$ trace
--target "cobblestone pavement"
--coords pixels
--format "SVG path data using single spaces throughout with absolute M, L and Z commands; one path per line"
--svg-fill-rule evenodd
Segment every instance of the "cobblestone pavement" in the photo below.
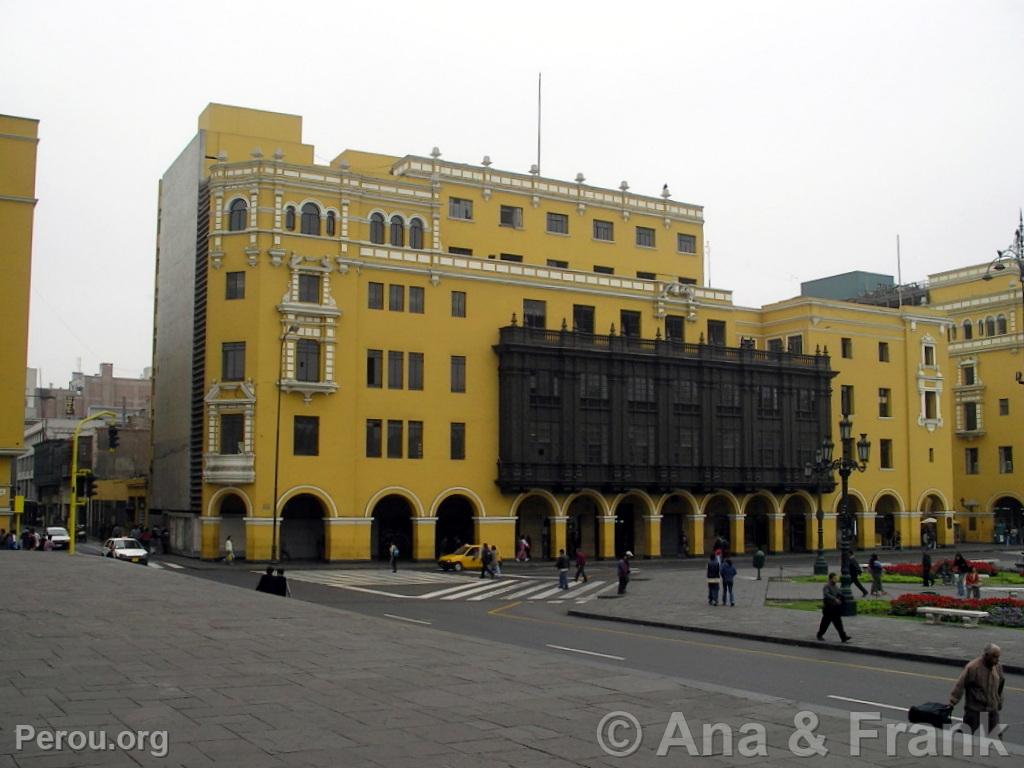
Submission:
M 862 741 L 860 757 L 852 758 L 849 714 L 817 707 L 814 735 L 823 738 L 828 757 L 798 758 L 790 751 L 814 745 L 794 728 L 803 704 L 662 675 L 624 670 L 608 662 L 578 659 L 540 649 L 530 654 L 501 644 L 373 618 L 190 577 L 172 570 L 150 569 L 98 558 L 44 553 L 0 552 L 0 574 L 5 608 L 0 614 L 0 767 L 5 766 L 274 766 L 560 768 L 567 766 L 662 766 L 690 762 L 689 749 L 709 749 L 711 765 L 891 766 L 902 765 L 1019 764 L 1019 755 L 907 759 L 906 741 L 897 742 L 899 757 L 887 755 L 884 738 Z M 613 758 L 599 745 L 598 726 L 612 712 L 629 712 L 645 735 L 642 745 L 629 757 Z M 144 750 L 54 751 L 40 734 L 69 739 L 82 729 L 125 745 L 125 733 L 152 732 Z M 618 606 L 636 605 L 673 591 L 668 583 L 636 581 L 627 600 L 600 600 Z M 737 729 L 731 757 L 719 738 L 713 747 L 702 738 L 701 726 L 720 722 Z M 661 743 L 669 721 L 677 738 L 682 734 L 678 711 L 695 738 L 691 745 Z M 694 585 L 680 585 L 674 599 L 700 609 Z M 625 741 L 635 732 L 623 727 L 605 733 L 608 747 Z M 745 606 L 717 611 L 753 612 L 753 583 L 740 592 Z M 153 732 L 166 732 L 166 754 L 156 747 Z

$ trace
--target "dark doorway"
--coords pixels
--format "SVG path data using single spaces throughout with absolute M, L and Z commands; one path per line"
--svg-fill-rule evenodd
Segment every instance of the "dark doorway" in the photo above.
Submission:
M 730 552 L 733 546 L 730 537 L 729 515 L 733 513 L 733 508 L 726 498 L 717 495 L 708 501 L 705 508 L 704 543 L 704 553 L 710 553 L 714 551 L 714 542 L 720 538 L 729 542 Z
M 438 508 L 435 532 L 435 556 L 451 553 L 463 544 L 476 543 L 474 539 L 474 508 L 472 504 L 465 496 L 452 496 L 445 499 Z
M 1024 514 L 1021 503 L 1013 497 L 1000 497 L 993 506 L 994 520 L 994 528 L 993 532 L 995 543 L 1004 544 L 1020 544 L 1022 540 L 1021 535 L 1022 526 L 1024 526 Z
M 280 527 L 280 555 L 283 560 L 296 560 L 323 559 L 324 510 L 320 501 L 312 495 L 302 494 L 288 500 L 282 512 Z
M 529 541 L 531 559 L 547 559 L 549 555 L 550 523 L 549 519 L 553 512 L 546 498 L 538 496 L 532 496 L 523 500 L 519 505 L 517 511 L 516 549 L 518 555 L 520 539 L 525 538 Z
M 244 559 L 246 548 L 246 529 L 244 518 L 247 513 L 247 508 L 243 499 L 235 493 L 224 496 L 220 503 L 220 510 L 221 524 L 220 535 L 223 543 L 230 534 L 232 538 L 233 549 L 236 559 Z
M 386 560 L 389 558 L 389 550 L 392 543 L 396 544 L 399 550 L 399 558 L 407 560 L 412 558 L 412 508 L 407 500 L 397 495 L 389 495 L 379 501 L 374 508 L 371 535 L 371 558 Z
M 626 502 L 618 504 L 615 515 L 615 556 L 620 558 L 625 551 L 635 551 L 635 528 L 636 514 L 634 504 Z

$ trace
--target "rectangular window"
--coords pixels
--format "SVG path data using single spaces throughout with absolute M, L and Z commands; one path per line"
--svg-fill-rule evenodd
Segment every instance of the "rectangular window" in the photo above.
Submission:
M 587 424 L 584 429 L 583 434 L 584 443 L 583 447 L 584 461 L 589 464 L 607 464 L 609 455 L 609 432 L 607 423 Z
M 879 400 L 879 417 L 883 418 L 887 418 L 891 416 L 891 389 L 887 388 L 879 388 L 878 392 Z
M 405 285 L 392 285 L 389 285 L 389 296 L 388 309 L 391 311 L 404 311 L 405 305 Z
M 523 263 L 523 256 L 521 255 L 509 253 L 500 253 L 499 257 L 502 261 L 519 263 Z
M 638 279 L 651 280 L 656 280 L 656 274 L 652 272 L 642 271 L 637 271 L 636 275 Z
M 980 471 L 978 459 L 978 448 L 974 447 L 965 449 L 965 473 L 969 475 L 974 475 L 979 474 Z
M 411 459 L 423 459 L 423 421 L 408 421 L 408 428 L 407 457 Z
M 450 458 L 453 460 L 464 460 L 466 455 L 466 446 L 465 423 L 450 423 Z
M 569 218 L 567 214 L 551 213 L 546 213 L 546 229 L 548 233 L 561 234 L 569 234 Z
M 593 273 L 613 275 L 614 273 L 614 268 L 607 266 L 597 265 L 593 265 Z
M 403 458 L 403 422 L 399 420 L 388 420 L 387 425 L 387 458 Z
M 471 200 L 453 197 L 449 198 L 449 217 L 457 219 L 472 220 L 473 216 L 473 204 Z
M 474 251 L 470 248 L 467 248 L 451 246 L 447 249 L 449 253 L 455 255 L 472 256 Z
M 928 451 L 928 459 L 929 463 L 934 463 L 934 448 L 929 448 Z
M 245 374 L 245 342 L 227 342 L 222 344 L 222 381 L 243 381 Z
M 310 339 L 300 339 L 296 345 L 296 368 L 295 375 L 297 381 L 308 382 L 320 382 L 320 345 L 318 341 Z
M 409 313 L 424 314 L 425 297 L 424 287 L 411 286 L 409 289 Z
M 451 356 L 450 367 L 450 377 L 451 391 L 455 393 L 462 393 L 466 391 L 466 360 L 465 356 Z
M 381 388 L 383 385 L 383 351 L 371 349 L 367 353 L 367 366 L 366 379 L 367 387 L 374 388 Z
M 937 420 L 938 416 L 937 399 L 937 394 L 933 391 L 928 391 L 924 393 L 924 418 L 927 420 Z
M 384 307 L 384 287 L 383 283 L 375 282 L 370 282 L 368 285 L 368 309 L 378 309 L 382 310 Z
M 998 407 L 1000 416 L 1005 416 L 1009 415 L 1009 402 L 1008 398 L 1000 398 Z
M 237 271 L 239 272 L 228 272 L 226 275 L 226 300 L 244 299 L 245 291 L 245 272 Z
M 782 338 L 773 338 L 767 340 L 767 351 L 773 352 L 780 353 L 784 351 L 784 346 Z
M 655 247 L 655 230 L 652 228 L 637 226 L 635 236 L 635 245 L 642 247 L 647 247 L 651 248 Z
M 787 352 L 794 354 L 803 354 L 803 339 L 802 335 L 787 336 Z
M 976 381 L 975 368 L 973 365 L 962 366 L 962 379 L 964 385 L 974 385 Z
M 523 326 L 529 328 L 537 328 L 542 329 L 546 328 L 546 302 L 541 300 L 523 299 Z
M 685 341 L 685 324 L 683 316 L 666 315 L 665 320 L 665 336 L 666 340 L 681 342 Z
M 999 472 L 1002 474 L 1009 474 L 1013 473 L 1013 451 L 1012 446 L 1001 446 L 998 448 L 999 458 Z
M 588 400 L 603 401 L 608 400 L 609 395 L 608 388 L 608 380 L 607 375 L 596 373 L 581 373 L 579 375 L 579 391 L 581 400 Z
M 565 269 L 569 269 L 569 263 L 568 261 L 553 259 L 547 259 L 546 264 L 549 268 Z
M 678 233 L 677 236 L 677 251 L 681 253 L 692 254 L 696 254 L 696 239 L 694 235 Z
M 294 416 L 293 449 L 294 455 L 318 456 L 318 444 L 319 418 L 314 416 Z
M 244 413 L 231 413 L 220 415 L 220 442 L 219 451 L 221 455 L 236 455 L 244 452 Z
M 500 205 L 499 223 L 501 227 L 509 227 L 518 229 L 523 227 L 523 209 L 519 207 Z
M 639 311 L 627 310 L 620 310 L 620 335 L 638 338 L 641 336 L 641 314 Z
M 594 220 L 593 225 L 593 238 L 597 240 L 608 241 L 613 241 L 614 237 L 614 225 L 612 221 Z
M 854 389 L 853 385 L 841 385 L 840 389 L 841 409 L 842 414 L 850 415 L 854 414 Z
M 726 325 L 725 321 L 715 320 L 708 319 L 707 324 L 707 343 L 712 345 L 725 346 L 726 340 Z
M 978 427 L 978 404 L 972 402 L 963 404 L 964 430 L 969 431 L 977 431 Z
M 841 340 L 841 357 L 848 359 L 852 359 L 853 355 L 852 348 L 852 338 L 843 337 Z
M 367 419 L 366 424 L 366 456 L 372 458 L 379 458 L 382 454 L 382 421 L 379 419 Z
M 321 276 L 317 274 L 298 274 L 298 301 L 305 303 L 320 303 Z
M 404 377 L 404 353 L 400 351 L 388 351 L 388 389 L 402 389 Z
M 573 330 L 584 333 L 593 334 L 595 325 L 595 310 L 594 306 L 573 304 Z
M 891 439 L 880 439 L 880 467 L 884 469 L 893 469 L 893 447 Z
M 408 390 L 423 390 L 424 362 L 424 353 L 410 352 L 408 358 Z
M 881 362 L 889 362 L 890 360 L 889 346 L 888 342 L 879 341 L 878 344 L 878 360 Z
M 451 291 L 451 316 L 466 318 L 467 307 L 466 293 L 462 291 Z
M 935 347 L 931 345 L 925 345 L 923 348 L 923 355 L 924 365 L 932 367 L 935 366 Z

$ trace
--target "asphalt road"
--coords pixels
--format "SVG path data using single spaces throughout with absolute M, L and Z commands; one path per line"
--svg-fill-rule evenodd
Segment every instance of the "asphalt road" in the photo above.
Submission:
M 474 574 L 436 574 L 423 568 L 402 569 L 392 586 L 386 568 L 290 570 L 292 597 L 394 622 L 396 633 L 407 623 L 513 645 L 526 652 L 542 649 L 554 650 L 576 659 L 589 658 L 625 668 L 661 673 L 730 690 L 781 697 L 816 706 L 855 711 L 876 711 L 895 720 L 905 719 L 904 709 L 915 703 L 945 700 L 958 672 L 949 666 L 884 659 L 866 654 L 834 654 L 826 648 L 798 648 L 654 628 L 571 618 L 565 615 L 574 600 L 551 604 L 545 599 L 508 599 L 524 587 L 535 586 L 534 595 L 546 593 L 546 585 L 557 586 L 553 575 L 504 579 L 509 584 L 500 598 L 484 599 L 491 588 L 485 587 L 481 599 L 469 600 L 481 582 Z M 1024 677 L 1009 674 L 1002 721 L 1010 726 L 1007 742 L 1024 743 Z M 231 568 L 199 570 L 185 568 L 178 572 L 253 589 L 258 578 L 254 567 L 238 565 Z M 588 568 L 592 580 L 614 581 L 613 565 L 597 564 Z M 306 581 L 322 577 L 355 579 L 342 588 Z M 649 578 L 671 577 L 673 567 L 664 565 L 648 570 Z M 817 615 L 794 613 L 794 620 L 816 624 Z M 431 581 L 421 584 L 397 583 L 420 577 Z

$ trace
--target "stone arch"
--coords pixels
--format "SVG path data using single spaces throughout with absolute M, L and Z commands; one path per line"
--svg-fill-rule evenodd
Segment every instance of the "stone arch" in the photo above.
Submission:
M 803 491 L 785 495 L 780 501 L 780 506 L 783 516 L 783 551 L 796 552 L 804 552 L 808 551 L 816 546 L 816 506 L 817 502 L 811 495 Z
M 388 493 L 374 495 L 375 500 L 370 510 L 371 525 L 370 538 L 370 559 L 388 559 L 390 545 L 394 544 L 398 547 L 400 559 L 412 559 L 414 544 L 413 519 L 422 515 L 417 515 L 417 505 L 413 496 L 395 491 Z
M 483 504 L 473 492 L 463 488 L 451 488 L 439 494 L 431 506 L 430 517 L 436 518 L 434 529 L 435 557 L 452 552 L 463 544 L 472 543 L 476 541 L 474 518 L 483 515 Z
M 661 515 L 661 549 L 662 557 L 687 557 L 692 550 L 689 542 L 688 517 L 697 513 L 699 502 L 689 491 L 680 490 L 665 494 L 657 503 L 656 514 Z
M 736 496 L 729 491 L 717 491 L 704 497 L 701 504 L 701 514 L 705 516 L 704 529 L 704 552 L 713 552 L 715 539 L 721 537 L 730 541 L 730 546 L 732 546 L 731 516 L 740 515 L 740 505 Z
M 279 546 L 281 558 L 285 560 L 302 559 L 323 559 L 325 548 L 325 525 L 324 518 L 328 516 L 324 499 L 319 495 L 308 490 L 292 492 L 284 499 L 280 515 Z
M 209 506 L 214 516 L 221 518 L 219 536 L 222 544 L 230 535 L 235 556 L 241 559 L 245 558 L 247 542 L 245 518 L 251 516 L 252 505 L 251 500 L 245 492 L 233 487 L 221 488 L 211 497 Z
M 950 509 L 949 504 L 945 496 L 940 490 L 932 488 L 925 491 L 920 495 L 917 507 L 918 510 L 923 513 L 946 511 Z
M 212 495 L 202 516 L 210 517 L 214 517 L 218 516 L 219 512 L 220 503 L 224 496 L 233 495 L 240 497 L 245 504 L 245 514 L 251 516 L 252 514 L 252 502 L 248 495 L 242 490 L 233 486 L 228 486 L 218 490 Z
M 742 504 L 744 527 L 744 537 L 742 543 L 736 542 L 732 544 L 732 552 L 737 553 L 761 549 L 766 552 L 771 551 L 771 516 L 780 513 L 777 497 L 762 491 L 759 491 L 744 498 Z
M 1024 528 L 1024 503 L 1016 492 L 996 494 L 989 502 L 989 508 L 992 514 L 993 528 L 993 537 L 997 543 L 1020 543 L 1021 532 Z M 1016 538 L 1013 538 L 1013 530 L 1016 530 Z
M 850 509 L 854 512 L 862 511 L 868 507 L 865 497 L 858 491 L 851 489 L 847 492 L 850 500 Z M 842 498 L 841 494 L 837 492 L 834 496 L 831 506 L 831 512 L 838 514 L 840 510 Z
M 335 502 L 328 493 L 319 487 L 310 485 L 302 485 L 292 487 L 281 494 L 278 504 L 278 513 L 280 517 L 287 502 L 292 498 L 301 494 L 306 494 L 316 497 L 324 507 L 325 517 L 339 517 L 338 511 Z
M 456 495 L 466 496 L 473 503 L 475 515 L 483 516 L 485 507 L 483 502 L 477 494 L 469 488 L 463 487 L 451 487 L 442 491 L 436 495 L 430 507 L 429 512 L 426 516 L 435 517 L 440 506 L 447 498 Z M 417 516 L 423 517 L 422 509 Z
M 885 491 L 877 495 L 874 501 L 873 508 L 875 515 L 875 546 L 888 547 L 895 547 L 896 541 L 896 534 L 899 529 L 897 522 L 896 515 L 904 509 L 901 501 L 896 494 Z
M 559 510 L 558 501 L 550 492 L 534 489 L 519 496 L 513 503 L 512 512 L 516 519 L 516 527 L 515 538 L 517 550 L 519 541 L 524 538 L 529 544 L 529 559 L 544 559 L 549 557 L 551 544 L 550 527 L 550 518 L 557 515 Z
M 388 486 L 381 489 L 371 496 L 364 508 L 363 518 L 367 518 L 372 517 L 374 508 L 381 499 L 389 495 L 394 495 L 402 497 L 409 502 L 414 512 L 414 517 L 425 517 L 424 510 L 422 505 L 416 494 L 407 488 L 400 486 Z
M 585 489 L 568 496 L 562 506 L 562 515 L 567 514 L 569 508 L 575 500 L 581 497 L 587 497 L 593 499 L 597 506 L 599 514 L 603 516 L 607 516 L 611 514 L 609 507 L 605 498 L 598 492 L 591 489 Z

